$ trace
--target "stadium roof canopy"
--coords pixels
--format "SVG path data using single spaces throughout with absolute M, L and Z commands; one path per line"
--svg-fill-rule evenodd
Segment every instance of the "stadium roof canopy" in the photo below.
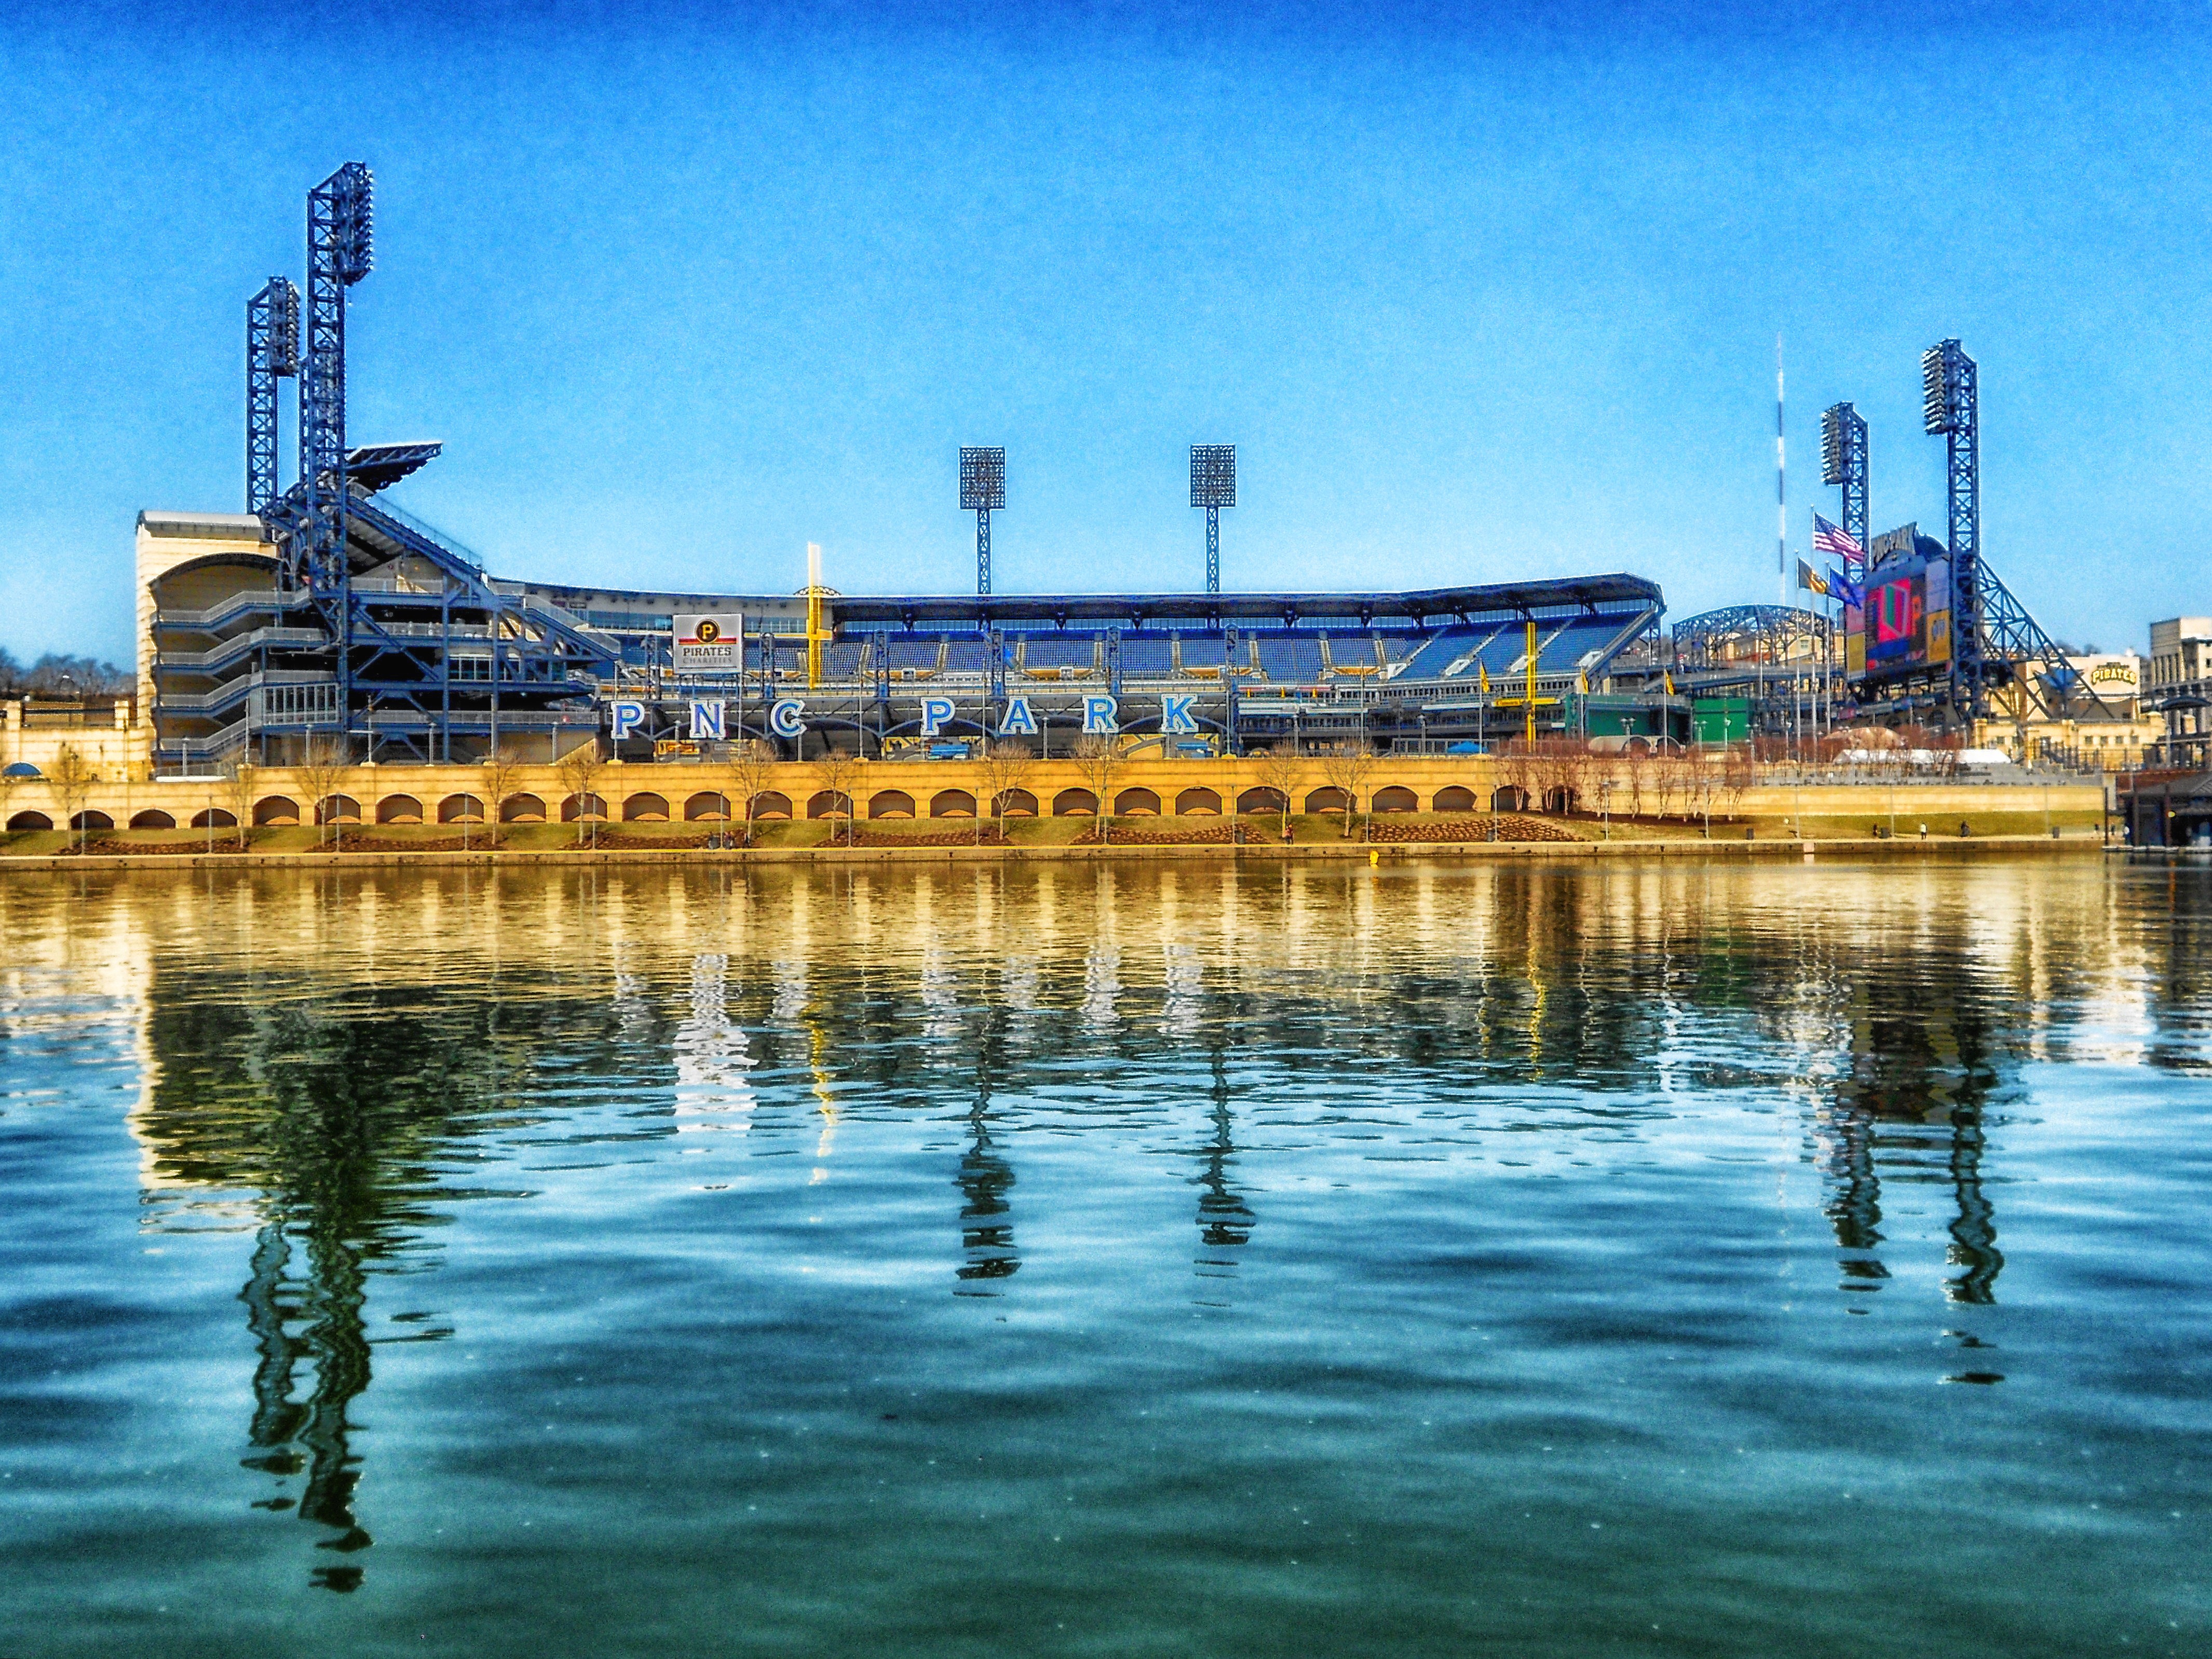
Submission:
M 416 441 L 359 447 L 348 451 L 346 465 L 348 480 L 372 494 L 387 488 L 410 475 L 442 452 L 442 441 Z
M 1401 592 L 878 596 L 839 595 L 830 602 L 836 623 L 842 629 L 1012 629 L 1243 626 L 1291 629 L 1322 622 L 1333 625 L 1425 627 L 1432 623 L 1581 611 L 1663 609 L 1663 596 L 1658 584 L 1636 575 L 1620 574 Z M 563 604 L 659 604 L 667 596 L 598 589 L 588 596 L 555 586 L 546 590 Z M 735 594 L 720 600 L 694 594 L 689 601 L 705 608 L 721 602 L 741 608 L 752 601 Z

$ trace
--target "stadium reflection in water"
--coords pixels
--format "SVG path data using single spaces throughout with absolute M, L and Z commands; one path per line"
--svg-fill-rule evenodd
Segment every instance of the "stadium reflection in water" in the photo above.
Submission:
M 1493 1594 L 1589 1569 L 1540 1519 L 1563 1489 L 1601 1486 L 1628 1552 L 1592 1581 L 1576 1627 L 1590 1641 L 1656 1605 L 1695 1620 L 1695 1587 L 1656 1585 L 1671 1500 L 1620 1493 L 1601 1472 L 1628 1458 L 1642 1488 L 1702 1468 L 1717 1552 L 1729 1504 L 1771 1542 L 1777 1513 L 1734 1492 L 1705 1440 L 1755 1437 L 1760 1412 L 1810 1413 L 1776 1433 L 1875 1491 L 1893 1483 L 1851 1390 L 1918 1433 L 1942 1433 L 1996 1506 L 2043 1437 L 2100 1412 L 2114 1459 L 2151 1459 L 2158 1436 L 2054 1384 L 2079 1360 L 2049 1309 L 2143 1320 L 2154 1348 L 2203 1323 L 2203 1248 L 2160 1270 L 2196 1293 L 2191 1315 L 2094 1296 L 2062 1256 L 2130 1248 L 2118 1234 L 2087 1243 L 2039 1185 L 2121 1173 L 2048 1126 L 2097 1110 L 2069 1073 L 2154 1077 L 2203 1110 L 2206 893 L 2172 875 L 2064 863 L 1856 867 L 1146 866 L 819 872 L 722 869 L 235 874 L 10 882 L 0 1052 L 8 1132 L 46 1133 L 105 1042 L 130 1078 L 141 1248 L 88 1237 L 68 1258 L 88 1283 L 134 1273 L 132 1249 L 179 1249 L 238 1286 L 228 1336 L 195 1326 L 186 1346 L 250 1370 L 250 1409 L 229 1431 L 238 1507 L 310 1522 L 290 1579 L 303 1591 L 368 1589 L 397 1528 L 408 1587 L 490 1570 L 482 1533 L 548 1496 L 535 1466 L 496 1471 L 506 1498 L 472 1512 L 477 1551 L 441 1551 L 423 1520 L 492 1475 L 471 1444 L 538 1433 L 547 1465 L 603 1460 L 543 1571 L 623 1527 L 627 1483 L 681 1486 L 717 1549 L 744 1467 L 584 1449 L 580 1419 L 664 1410 L 708 1448 L 746 1424 L 805 1419 L 830 1382 L 884 1403 L 875 1426 L 945 1413 L 941 1455 L 992 1459 L 1020 1444 L 1053 1491 L 1119 1479 L 1097 1424 L 1060 1417 L 1065 1446 L 1030 1444 L 1026 1419 L 1080 1402 L 1196 1417 L 1183 1446 L 1224 1489 L 1303 1493 L 1342 1528 L 1334 1570 L 1410 1596 L 1407 1621 L 1342 1629 L 1403 1628 L 1407 1649 L 1552 1627 Z M 1126 1642 L 1160 1614 L 1140 1598 L 1194 1568 L 1172 1503 L 1146 1492 L 1093 1537 L 1146 1536 L 1118 1588 L 1008 1565 L 994 1639 L 1017 1639 L 1013 1607 L 1058 1597 Z M 1394 1522 L 1336 1487 L 1392 1457 L 1391 1503 L 1447 1542 L 1504 1551 L 1480 1614 L 1431 1594 Z M 921 1525 L 953 1477 L 825 1439 L 812 1478 Z M 1248 1538 L 1221 1612 L 1176 1628 L 1269 1643 L 1300 1604 Z M 815 1519 L 752 1562 L 781 1597 L 807 1600 L 790 1550 L 862 1555 L 859 1515 Z M 2039 1378 L 2033 1410 L 1964 1425 L 1902 1389 L 1917 1380 L 2017 1403 L 2021 1364 Z M 103 1196 L 94 1173 L 75 1200 L 13 1195 L 9 1261 Z M 951 1569 L 941 1560 L 865 1598 L 933 1651 L 921 1607 Z M 282 1546 L 228 1542 L 206 1588 L 244 1594 L 283 1570 Z M 927 1353 L 975 1363 L 989 1325 L 1028 1332 L 994 1395 Z M 179 1426 L 175 1484 L 220 1505 L 210 1433 Z M 2150 1226 L 2191 1189 L 2132 1172 L 2132 1224 Z M 5 1531 L 17 1559 L 58 1564 L 82 1527 Z M 1002 1489 L 981 1504 L 970 1572 L 990 1574 L 992 1508 L 1043 1500 Z M 2045 1314 L 2004 1325 L 2007 1284 L 2024 1260 Z M 1474 1480 L 1528 1510 L 1510 1546 L 1493 1503 L 1441 1488 Z M 0 1608 L 61 1618 L 33 1571 Z M 90 1358 L 56 1388 L 142 1389 Z M 2031 1535 L 2034 1522 L 1977 1504 L 1979 1534 Z M 1745 1630 L 1743 1652 L 1796 1628 L 1781 1606 Z M 1338 1427 L 1286 1455 L 1274 1437 L 1329 1414 Z M 2136 1113 L 2126 1134 L 2160 1145 L 2185 1121 Z M 1833 1290 L 1792 1279 L 1813 1244 L 1816 1230 Z M 20 1352 L 5 1375 L 17 1403 L 43 1397 Z M 1451 1413 L 1461 1438 L 1423 1453 L 1413 1438 Z M 1939 1501 L 1917 1490 L 1893 1498 L 1921 1527 Z M 1774 1388 L 1808 1390 L 1819 1406 L 1754 1406 Z M 1905 1616 L 1900 1650 L 1942 1645 Z M 2160 1626 L 2148 1585 L 2120 1601 Z M 1836 1501 L 1808 1465 L 1797 1498 Z

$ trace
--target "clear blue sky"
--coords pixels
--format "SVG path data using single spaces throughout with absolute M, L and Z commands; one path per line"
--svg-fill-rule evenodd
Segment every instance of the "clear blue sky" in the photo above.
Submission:
M 958 444 L 1005 444 L 1011 504 L 993 526 L 1000 590 L 1179 588 L 1201 577 L 1202 519 L 1184 503 L 1187 444 L 1237 442 L 1243 503 L 1224 519 L 1228 586 L 1386 587 L 1628 569 L 1662 581 L 1673 616 L 1774 596 L 1773 348 L 1786 337 L 1794 550 L 1817 501 L 1817 411 L 1849 397 L 1871 421 L 1875 522 L 1942 528 L 1942 446 L 1919 433 L 1917 353 L 1954 333 L 1982 364 L 1986 550 L 2014 587 L 2063 637 L 2141 646 L 2151 617 L 2212 610 L 2212 409 L 2206 241 L 2212 31 L 2201 5 L 2041 13 L 2018 5 L 934 8 L 713 9 L 611 6 L 72 6 L 0 21 L 0 646 L 129 655 L 132 520 L 140 507 L 241 508 L 241 303 L 272 271 L 300 271 L 304 191 L 347 158 L 375 168 L 377 270 L 352 295 L 353 437 L 443 437 L 447 454 L 394 495 L 515 575 L 644 586 L 790 590 L 813 539 L 844 591 L 960 590 L 972 584 L 972 521 L 956 509 Z

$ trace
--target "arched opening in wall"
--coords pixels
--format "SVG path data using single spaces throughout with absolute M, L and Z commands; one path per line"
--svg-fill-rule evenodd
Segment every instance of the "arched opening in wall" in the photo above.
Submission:
M 358 823 L 362 820 L 359 805 L 353 798 L 341 794 L 327 796 L 317 805 L 314 820 L 319 825 L 336 823 Z
M 877 793 L 870 800 L 868 815 L 870 818 L 915 818 L 915 805 L 912 796 L 902 791 L 889 790 Z
M 1035 794 L 1024 789 L 1015 788 L 1002 792 L 994 800 L 995 810 L 1000 817 L 1037 817 L 1039 812 L 1039 802 Z
M 205 809 L 191 817 L 189 827 L 195 829 L 234 829 L 236 825 L 235 815 L 223 808 Z
M 1340 813 L 1348 810 L 1349 798 L 1343 789 L 1334 787 L 1326 787 L 1310 793 L 1305 800 L 1304 811 L 1308 814 Z
M 1132 787 L 1122 791 L 1116 796 L 1115 803 L 1115 816 L 1158 816 L 1160 812 L 1160 799 L 1157 793 L 1145 787 Z
M 114 829 L 113 821 L 108 814 L 95 809 L 88 809 L 76 814 L 69 821 L 71 830 L 107 830 Z
M 1286 810 L 1286 798 L 1281 791 L 1272 787 L 1260 787 L 1245 790 L 1237 797 L 1237 808 L 1239 814 L 1280 813 Z
M 690 796 L 685 802 L 684 817 L 686 822 L 727 822 L 732 816 L 730 803 L 726 797 L 717 792 L 702 792 Z
M 52 820 L 45 814 L 33 811 L 25 811 L 11 815 L 5 826 L 9 832 L 21 832 L 50 830 L 52 827 Z
M 25 780 L 37 780 L 43 775 L 37 766 L 27 762 L 16 762 L 0 768 L 0 776 Z
M 501 822 L 507 823 L 541 823 L 546 822 L 547 816 L 545 804 L 541 798 L 531 793 L 520 793 L 508 799 L 502 804 L 500 815 Z
M 1472 789 L 1461 786 L 1450 786 L 1438 791 L 1434 799 L 1433 810 L 1438 812 L 1470 811 L 1475 808 L 1475 798 Z
M 420 825 L 423 820 L 423 810 L 419 799 L 410 795 L 400 794 L 384 798 L 377 804 L 376 822 L 380 824 L 402 825 Z
M 787 795 L 780 791 L 763 791 L 752 798 L 752 814 L 755 820 L 777 819 L 788 820 L 793 815 L 791 800 Z
M 469 794 L 458 794 L 446 798 L 440 805 L 438 810 L 438 822 L 444 823 L 483 822 L 485 816 L 483 804 L 478 798 Z
M 1218 816 L 1221 811 L 1222 803 L 1220 795 L 1211 788 L 1192 787 L 1182 791 L 1176 797 L 1176 811 L 1178 816 Z
M 1509 785 L 1498 787 L 1492 793 L 1492 808 L 1493 812 L 1522 812 L 1527 811 L 1528 799 L 1526 792 L 1516 786 Z
M 1060 792 L 1055 796 L 1053 804 L 1053 816 L 1096 816 L 1097 810 L 1097 800 L 1094 793 L 1087 789 L 1070 788 Z
M 1565 814 L 1573 812 L 1577 807 L 1577 797 L 1572 788 L 1559 787 L 1547 791 L 1545 798 L 1545 810 L 1547 813 Z
M 562 807 L 562 819 L 565 823 L 582 821 L 605 821 L 608 816 L 607 806 L 605 798 L 596 793 L 572 794 L 564 799 Z
M 973 818 L 976 816 L 975 798 L 969 792 L 956 789 L 939 791 L 933 797 L 930 805 L 930 816 L 933 818 Z
M 294 826 L 299 823 L 299 808 L 296 803 L 286 797 L 272 796 L 262 799 L 256 804 L 253 812 L 253 823 L 257 827 Z
M 1413 791 L 1404 787 L 1392 786 L 1375 791 L 1370 799 L 1370 811 L 1376 813 L 1412 813 L 1419 811 L 1418 798 Z
M 850 818 L 853 815 L 853 803 L 849 794 L 839 791 L 822 790 L 811 796 L 806 804 L 806 817 L 810 819 Z
M 666 822 L 669 817 L 669 806 L 666 799 L 657 793 L 641 792 L 625 798 L 622 817 L 624 822 Z
M 170 813 L 158 809 L 148 809 L 135 814 L 129 822 L 129 827 L 133 830 L 171 830 L 176 827 L 175 819 Z

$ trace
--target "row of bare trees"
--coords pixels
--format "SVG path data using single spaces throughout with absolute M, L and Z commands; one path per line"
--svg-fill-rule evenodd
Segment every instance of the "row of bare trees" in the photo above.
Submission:
M 1494 775 L 1498 787 L 1514 789 L 1534 810 L 1605 811 L 1634 817 L 1708 818 L 1716 809 L 1731 811 L 1757 780 L 1758 760 L 1748 744 L 1709 752 L 1637 745 L 1618 752 L 1598 753 L 1583 742 L 1563 738 L 1513 743 L 1494 757 Z

